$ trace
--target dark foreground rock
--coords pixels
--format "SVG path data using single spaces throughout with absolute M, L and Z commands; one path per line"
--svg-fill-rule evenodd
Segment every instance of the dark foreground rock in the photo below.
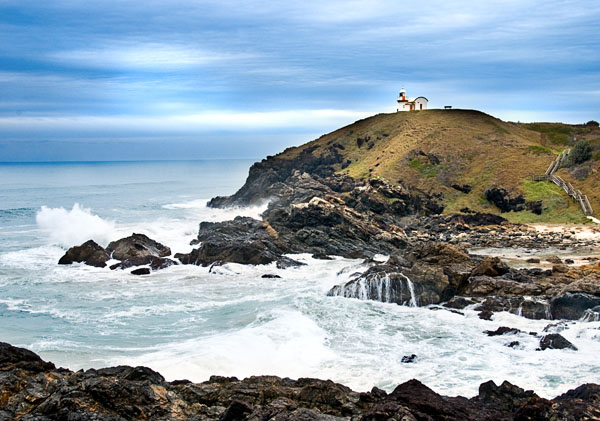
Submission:
M 147 368 L 123 366 L 74 372 L 64 369 L 59 369 L 27 350 L 0 342 L 0 419 L 16 419 L 33 421 L 58 420 L 336 420 L 408 420 L 557 420 L 598 419 L 600 415 L 600 385 L 585 384 L 551 400 L 540 398 L 534 393 L 505 382 L 498 386 L 491 381 L 481 384 L 478 396 L 471 398 L 441 396 L 415 379 L 398 386 L 389 394 L 377 388 L 365 393 L 359 393 L 335 382 L 308 378 L 294 380 L 272 376 L 249 377 L 241 381 L 234 377 L 212 377 L 204 383 L 194 383 L 184 380 L 168 382 L 159 374 Z

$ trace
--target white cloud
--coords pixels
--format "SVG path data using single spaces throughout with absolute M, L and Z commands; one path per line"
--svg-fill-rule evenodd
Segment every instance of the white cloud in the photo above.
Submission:
M 160 70 L 170 70 L 209 65 L 219 63 L 252 59 L 254 55 L 246 53 L 235 53 L 207 50 L 180 44 L 171 44 L 152 42 L 141 42 L 128 41 L 124 42 L 115 42 L 110 45 L 79 49 L 54 52 L 47 56 L 51 60 L 77 66 L 108 69 Z
M 49 115 L 36 117 L 30 116 L 0 117 L 0 131 L 21 132 L 29 133 L 34 132 L 89 132 L 124 131 L 172 133 L 188 133 L 214 131 L 244 131 L 299 128 L 310 130 L 325 127 L 333 129 L 361 118 L 374 114 L 373 111 L 339 110 L 332 109 L 296 110 L 256 112 L 211 111 L 195 114 L 188 114 L 165 116 L 53 116 Z

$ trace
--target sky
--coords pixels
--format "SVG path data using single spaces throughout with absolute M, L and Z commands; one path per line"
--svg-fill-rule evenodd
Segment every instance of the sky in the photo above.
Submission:
M 0 162 L 11 161 L 261 158 L 374 114 L 394 111 L 399 90 L 404 87 L 410 96 L 426 96 L 432 109 L 446 106 L 480 110 L 509 121 L 559 121 L 577 124 L 600 119 L 600 2 L 560 0 L 416 1 L 393 0 L 345 1 L 176 0 L 114 1 L 103 0 L 0 0 Z

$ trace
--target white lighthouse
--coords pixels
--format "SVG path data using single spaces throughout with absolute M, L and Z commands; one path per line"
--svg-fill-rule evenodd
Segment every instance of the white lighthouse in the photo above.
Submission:
M 426 110 L 428 103 L 428 99 L 424 97 L 420 96 L 412 99 L 406 96 L 406 91 L 403 87 L 400 91 L 399 96 L 397 100 L 398 105 L 397 112 L 404 111 Z

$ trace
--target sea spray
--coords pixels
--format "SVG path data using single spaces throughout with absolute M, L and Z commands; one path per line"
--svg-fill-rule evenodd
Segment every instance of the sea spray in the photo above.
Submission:
M 40 229 L 47 234 L 52 243 L 65 247 L 70 247 L 74 245 L 78 245 L 90 239 L 92 239 L 103 245 L 107 245 L 109 241 L 114 240 L 115 225 L 114 222 L 106 220 L 97 215 L 93 214 L 90 209 L 84 208 L 77 203 L 75 203 L 70 211 L 64 208 L 50 208 L 43 205 L 36 215 L 36 222 Z

